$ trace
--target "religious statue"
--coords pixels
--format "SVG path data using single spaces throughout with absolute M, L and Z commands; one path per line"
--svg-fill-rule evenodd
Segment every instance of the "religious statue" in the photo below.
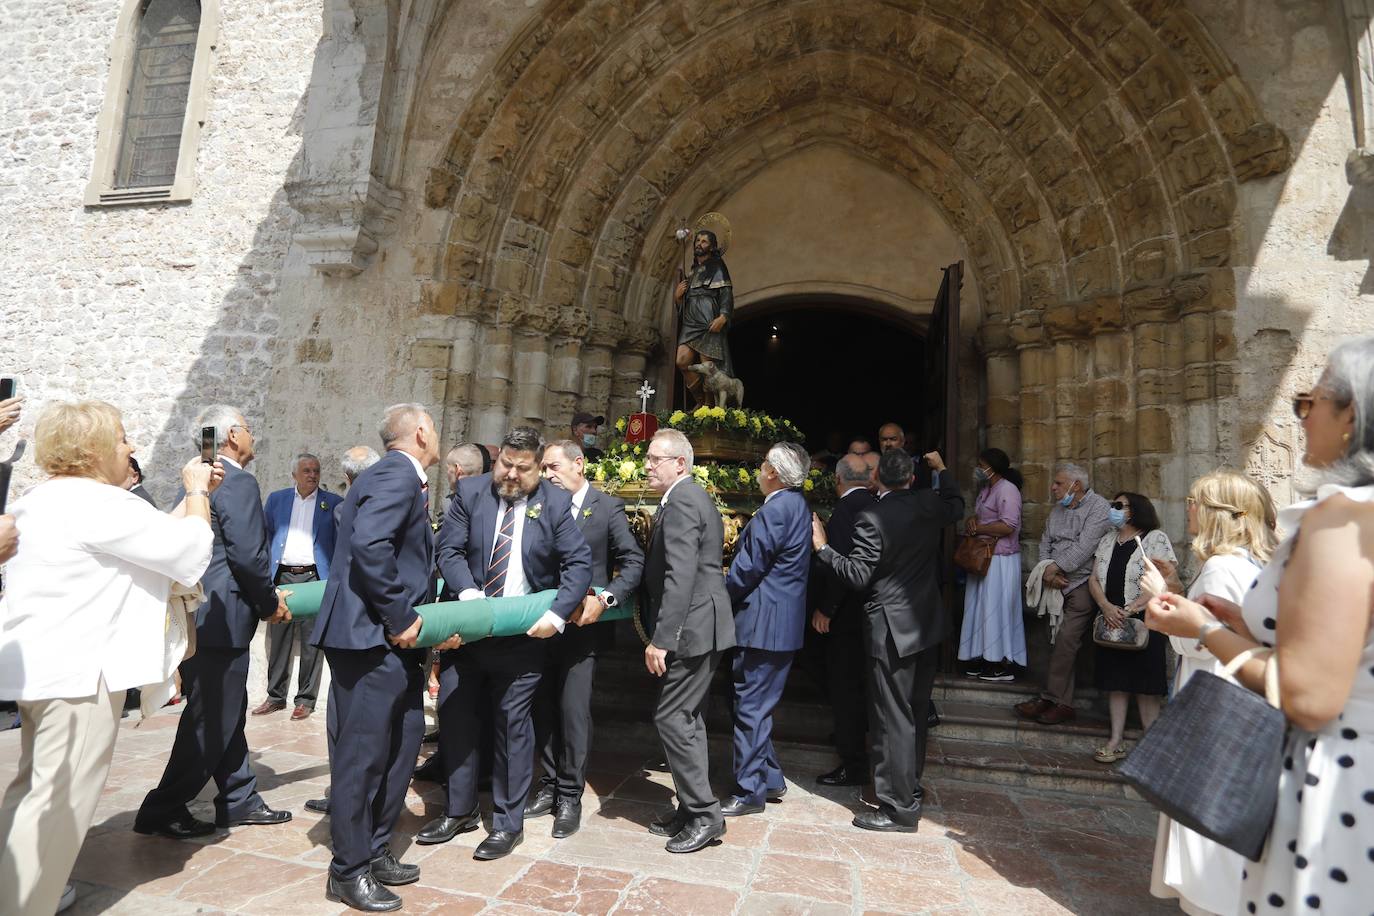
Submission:
M 682 372 L 684 386 L 698 405 L 714 399 L 707 394 L 699 364 L 712 363 L 726 378 L 734 375 L 727 339 L 734 306 L 731 278 L 723 258 L 724 249 L 729 243 L 729 224 L 720 214 L 707 214 L 692 234 L 693 264 L 690 274 L 681 277 L 674 290 L 674 301 L 682 307 L 675 366 Z M 714 229 L 713 225 L 722 227 L 726 238 L 723 245 Z

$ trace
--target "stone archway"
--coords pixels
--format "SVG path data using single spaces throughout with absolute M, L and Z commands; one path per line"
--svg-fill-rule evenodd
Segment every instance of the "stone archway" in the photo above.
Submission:
M 1060 456 L 1092 462 L 1102 486 L 1129 486 L 1162 494 L 1165 475 L 1192 473 L 1215 462 L 1227 424 L 1216 406 L 1234 374 L 1231 319 L 1237 251 L 1236 185 L 1286 168 L 1290 154 L 1284 136 L 1264 121 L 1233 67 L 1186 8 L 1168 0 L 925 2 L 789 3 L 679 4 L 603 0 L 550 3 L 512 43 L 461 112 L 442 156 L 427 168 L 425 205 L 442 216 L 440 266 L 422 287 L 423 311 L 449 318 L 452 346 L 440 375 L 448 435 L 491 438 L 512 421 L 554 424 L 578 406 L 610 414 L 624 409 L 668 329 L 668 287 L 678 252 L 670 235 L 676 217 L 710 209 L 770 165 L 809 146 L 827 143 L 874 164 L 929 196 L 968 246 L 969 276 L 983 307 L 975 342 L 985 366 L 987 435 L 1019 445 L 1032 496 L 1045 490 L 1047 468 Z

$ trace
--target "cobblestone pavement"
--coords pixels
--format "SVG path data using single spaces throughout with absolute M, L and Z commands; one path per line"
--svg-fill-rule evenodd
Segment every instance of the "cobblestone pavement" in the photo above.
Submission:
M 548 817 L 528 821 L 524 845 L 506 859 L 484 863 L 471 859 L 480 830 L 441 846 L 415 847 L 409 840 L 427 819 L 442 812 L 442 789 L 431 783 L 414 784 L 393 845 L 403 860 L 421 865 L 421 883 L 400 889 L 406 913 L 499 914 L 834 914 L 871 913 L 1012 914 L 1177 912 L 1147 893 L 1156 817 L 1146 805 L 949 781 L 932 783 L 918 835 L 874 835 L 849 825 L 860 804 L 853 789 L 819 790 L 814 777 L 828 767 L 826 757 L 803 750 L 783 751 L 790 792 L 764 814 L 732 819 L 724 844 L 688 856 L 671 855 L 645 827 L 672 794 L 669 774 L 644 768 L 653 752 L 642 730 L 599 729 L 580 833 L 554 842 Z M 262 793 L 271 805 L 294 812 L 294 820 L 283 826 L 238 828 L 192 843 L 137 836 L 130 829 L 137 804 L 160 775 L 178 722 L 175 713 L 160 715 L 135 728 L 131 719 L 121 731 L 104 797 L 73 874 L 80 895 L 75 914 L 332 914 L 346 911 L 324 899 L 329 821 L 303 808 L 304 800 L 321 795 L 328 782 L 322 712 L 295 724 L 284 713 L 249 719 L 248 737 Z M 19 732 L 0 733 L 0 784 L 8 784 L 17 768 Z M 728 768 L 728 749 L 715 743 L 712 770 Z M 210 791 L 193 810 L 210 819 Z

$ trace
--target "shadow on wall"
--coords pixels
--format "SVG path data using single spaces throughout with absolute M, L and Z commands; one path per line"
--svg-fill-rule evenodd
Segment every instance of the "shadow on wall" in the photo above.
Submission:
M 1374 224 L 1370 214 L 1374 212 L 1374 185 L 1357 185 L 1352 188 L 1327 245 L 1327 253 L 1338 261 L 1365 261 L 1367 266 L 1359 288 L 1360 295 L 1374 295 Z
M 192 427 L 199 412 L 211 404 L 224 403 L 240 409 L 257 439 L 256 449 L 261 455 L 267 447 L 265 415 L 271 370 L 284 351 L 278 335 L 282 310 L 289 306 L 277 295 L 297 215 L 288 200 L 284 179 L 270 200 L 265 217 L 256 225 L 251 246 L 238 263 L 235 280 L 217 304 L 218 319 L 202 338 L 198 354 L 186 373 L 186 384 L 151 448 L 156 469 L 151 469 L 147 485 L 161 504 L 170 505 L 177 485 L 175 470 L 198 449 L 198 431 Z M 289 133 L 300 141 L 309 89 L 299 99 L 290 119 Z M 305 150 L 302 144 L 293 156 L 285 176 L 296 173 L 304 162 Z

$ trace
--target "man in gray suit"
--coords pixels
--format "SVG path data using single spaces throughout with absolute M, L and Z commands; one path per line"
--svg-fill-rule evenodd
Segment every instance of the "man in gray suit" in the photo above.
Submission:
M 735 646 L 734 617 L 722 570 L 723 522 L 711 497 L 692 479 L 693 449 L 685 436 L 677 430 L 660 430 L 651 441 L 645 461 L 649 485 L 662 495 L 648 549 L 645 572 L 648 599 L 643 622 L 651 640 L 644 653 L 648 672 L 663 679 L 655 719 L 679 799 L 676 809 L 657 818 L 650 828 L 655 834 L 670 837 L 665 848 L 674 853 L 692 852 L 717 842 L 726 830 L 721 808 L 709 785 L 707 738 L 703 714 L 712 677 L 723 652 Z

